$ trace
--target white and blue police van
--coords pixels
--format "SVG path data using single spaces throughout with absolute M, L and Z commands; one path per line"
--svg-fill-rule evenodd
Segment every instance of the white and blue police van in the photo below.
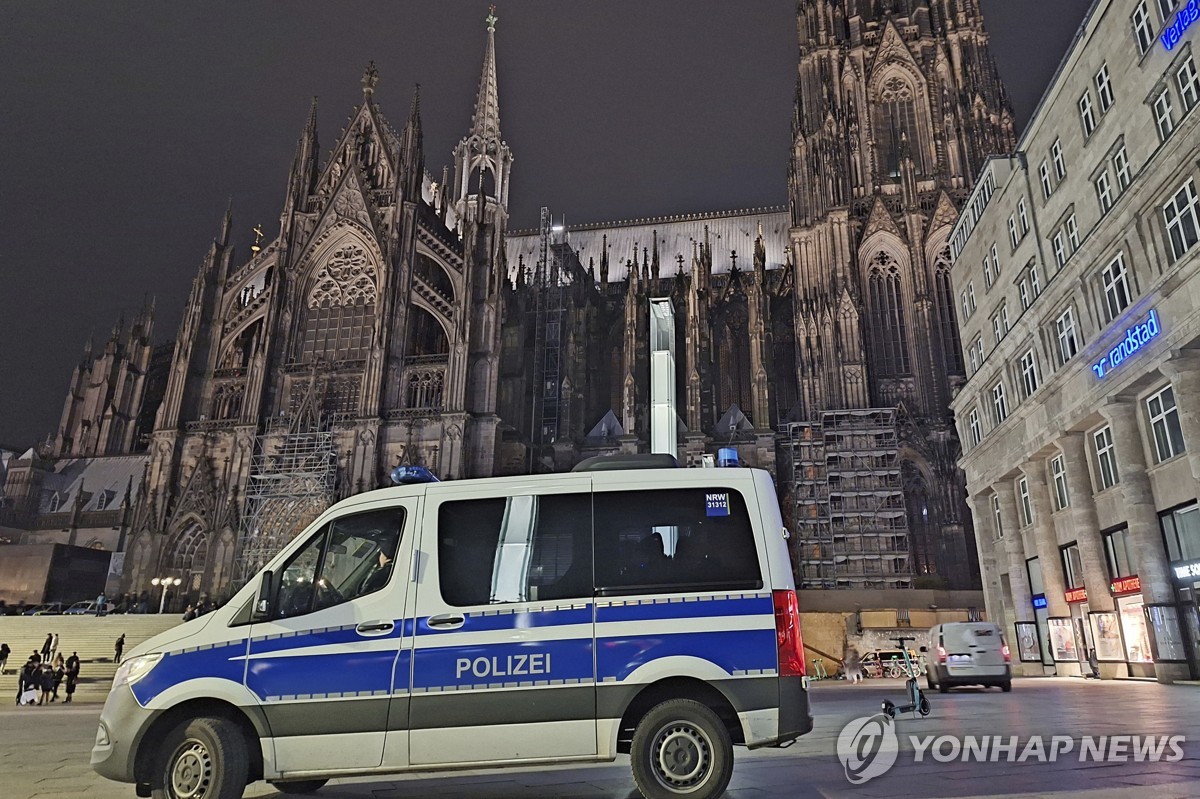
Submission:
M 573 473 L 401 485 L 350 497 L 327 510 L 220 609 L 154 637 L 130 652 L 117 674 L 102 713 L 90 763 L 106 778 L 136 784 L 137 795 L 178 799 L 231 799 L 260 778 L 284 793 L 311 793 L 335 777 L 611 760 L 629 753 L 636 785 L 645 797 L 717 797 L 731 779 L 734 744 L 752 748 L 785 745 L 811 730 L 798 607 L 780 512 L 771 476 L 758 469 L 643 468 L 649 455 L 582 463 Z

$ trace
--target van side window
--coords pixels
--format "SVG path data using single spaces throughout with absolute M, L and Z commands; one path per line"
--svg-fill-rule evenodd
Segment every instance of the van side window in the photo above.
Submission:
M 738 491 L 726 488 L 598 492 L 594 494 L 594 515 L 597 594 L 604 596 L 691 591 L 755 590 L 763 587 L 753 533 L 745 501 Z
M 592 592 L 591 497 L 590 493 L 555 495 L 533 495 L 444 502 L 438 510 L 438 559 L 442 599 L 456 607 L 591 597 Z
M 330 521 L 281 570 L 279 593 L 275 605 L 277 617 L 293 617 L 339 604 L 380 590 L 387 585 L 395 569 L 395 561 L 404 526 L 404 509 L 397 507 L 346 516 Z

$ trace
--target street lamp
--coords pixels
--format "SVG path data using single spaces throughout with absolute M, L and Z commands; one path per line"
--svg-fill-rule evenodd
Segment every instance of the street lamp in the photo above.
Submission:
M 157 586 L 162 586 L 162 593 L 160 601 L 160 607 L 158 613 L 161 614 L 164 612 L 165 598 L 169 587 L 173 586 L 177 587 L 181 584 L 182 580 L 177 577 L 173 578 L 169 577 L 156 577 L 151 580 L 152 585 Z

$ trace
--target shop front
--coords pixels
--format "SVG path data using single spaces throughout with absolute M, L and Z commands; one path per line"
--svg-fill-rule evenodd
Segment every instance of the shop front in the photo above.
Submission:
M 1145 606 L 1141 591 L 1141 582 L 1137 575 L 1115 579 L 1110 586 L 1116 609 L 1115 615 L 1118 625 L 1116 633 L 1119 637 L 1121 645 L 1121 657 L 1126 663 L 1130 677 L 1155 678 L 1153 653 L 1147 628 Z
M 1155 642 L 1160 659 L 1184 660 L 1188 663 L 1191 679 L 1200 679 L 1200 560 L 1185 562 L 1172 562 L 1171 569 L 1178 601 L 1176 606 L 1151 606 L 1146 616 L 1150 619 Z M 1159 624 L 1154 623 L 1156 618 L 1160 619 Z
M 1092 634 L 1088 622 L 1089 610 L 1086 589 L 1081 587 L 1067 589 L 1063 595 L 1071 612 L 1071 631 L 1074 641 L 1073 651 L 1076 659 L 1081 663 L 1081 670 L 1084 675 L 1091 674 L 1089 658 L 1093 648 Z

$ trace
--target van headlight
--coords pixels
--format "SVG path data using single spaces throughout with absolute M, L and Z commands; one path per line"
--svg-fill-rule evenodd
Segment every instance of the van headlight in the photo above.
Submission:
M 121 664 L 114 677 L 112 688 L 115 689 L 127 684 L 131 685 L 137 682 L 150 672 L 163 656 L 162 652 L 129 658 Z

